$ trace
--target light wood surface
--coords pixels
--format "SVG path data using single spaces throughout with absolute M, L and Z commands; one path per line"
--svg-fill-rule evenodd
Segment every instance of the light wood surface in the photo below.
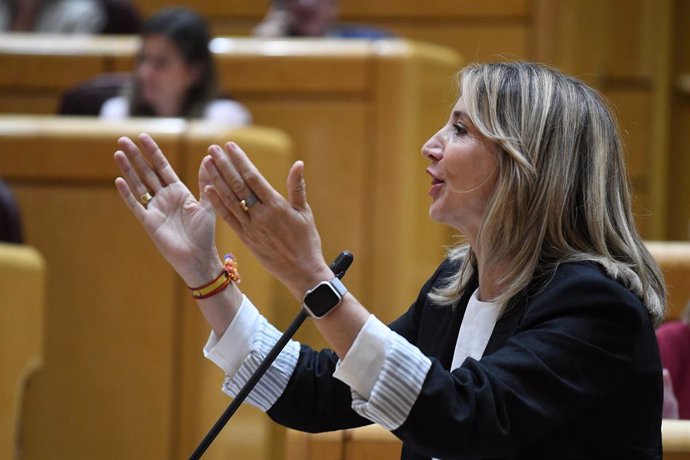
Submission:
M 660 266 L 663 273 L 667 289 L 667 298 L 668 312 L 666 316 L 666 320 L 675 320 L 679 318 L 690 301 L 690 243 L 686 242 L 668 242 L 650 241 L 645 243 L 649 250 Z
M 22 409 L 26 389 L 42 364 L 44 355 L 44 314 L 46 278 L 44 261 L 40 253 L 30 246 L 0 243 L 0 376 L 0 455 L 2 459 L 15 459 L 21 443 L 27 441 L 20 438 L 21 423 L 25 416 Z
M 662 431 L 664 459 L 669 460 L 690 460 L 690 420 L 671 420 L 665 419 L 662 423 Z

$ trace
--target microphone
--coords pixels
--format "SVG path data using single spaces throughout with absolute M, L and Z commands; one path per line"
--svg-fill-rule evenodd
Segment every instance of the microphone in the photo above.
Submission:
M 298 314 L 276 343 L 256 370 L 250 377 L 236 396 L 209 431 L 189 458 L 189 460 L 199 460 L 217 436 L 271 365 L 308 316 L 301 308 Z M 342 279 L 354 259 L 353 255 L 348 251 L 342 251 L 330 265 L 330 268 L 339 279 Z

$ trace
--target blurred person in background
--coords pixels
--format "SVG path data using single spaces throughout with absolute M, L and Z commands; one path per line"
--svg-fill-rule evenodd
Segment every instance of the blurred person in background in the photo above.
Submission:
M 102 31 L 107 22 L 106 10 L 101 0 L 0 0 L 0 31 L 7 32 L 73 33 L 93 34 Z
M 184 8 L 176 7 L 162 10 L 143 23 L 141 33 L 142 41 L 131 80 L 124 88 L 123 95 L 107 100 L 100 109 L 100 117 L 107 119 L 123 119 L 131 116 L 199 118 L 221 122 L 234 127 L 251 123 L 251 116 L 246 107 L 235 101 L 220 97 L 217 85 L 215 67 L 209 45 L 210 37 L 207 22 L 199 14 Z
M 272 0 L 270 8 L 265 18 L 252 30 L 252 35 L 265 38 L 288 37 L 322 37 L 376 39 L 393 37 L 391 33 L 379 29 L 366 26 L 348 24 L 342 24 L 338 22 L 339 10 L 339 0 Z
M 664 400 L 663 417 L 671 419 L 690 419 L 690 302 L 686 307 L 681 320 L 666 322 L 659 327 L 656 332 L 662 364 L 664 369 Z
M 0 243 L 8 243 L 23 244 L 23 239 L 22 232 L 21 217 L 18 205 L 10 189 L 4 181 L 0 179 Z

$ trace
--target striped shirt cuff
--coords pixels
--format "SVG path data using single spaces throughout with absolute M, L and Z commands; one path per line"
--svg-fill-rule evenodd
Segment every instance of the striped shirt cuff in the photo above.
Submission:
M 236 396 L 265 358 L 282 334 L 262 316 L 250 302 L 245 300 L 233 321 L 221 338 L 207 351 L 214 338 L 213 332 L 204 351 L 209 358 L 226 372 L 222 390 L 232 397 Z M 269 410 L 285 389 L 299 359 L 300 344 L 291 339 L 259 381 L 245 401 L 265 412 Z
M 233 320 L 220 338 L 212 331 L 203 351 L 205 357 L 213 362 L 227 374 L 231 376 L 235 375 L 250 352 L 253 339 L 258 329 L 261 316 L 250 300 L 243 294 L 243 300 Z
M 334 375 L 352 388 L 352 409 L 360 415 L 392 431 L 400 427 L 406 420 L 421 390 L 427 374 L 431 366 L 431 360 L 413 345 L 379 321 L 370 317 L 350 349 Z M 371 361 L 378 360 L 376 356 L 382 352 L 384 357 L 380 367 L 375 373 L 367 364 L 356 373 L 359 377 L 350 379 L 351 368 L 347 360 L 361 354 L 374 356 Z M 369 383 L 367 375 L 373 376 L 373 384 Z M 358 388 L 364 388 L 365 394 L 360 393 Z M 366 395 L 367 388 L 371 388 L 370 392 Z
M 365 399 L 369 399 L 384 363 L 386 354 L 394 333 L 384 324 L 373 315 L 370 316 L 355 339 L 346 356 L 336 364 L 336 370 L 332 376 L 344 382 Z

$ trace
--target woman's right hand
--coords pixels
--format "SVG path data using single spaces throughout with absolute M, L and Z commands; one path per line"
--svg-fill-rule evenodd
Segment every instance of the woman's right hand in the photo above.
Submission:
M 215 246 L 215 215 L 212 204 L 202 195 L 198 201 L 181 181 L 156 143 L 148 134 L 141 134 L 139 138 L 141 149 L 129 138 L 123 137 L 117 141 L 121 149 L 114 154 L 115 160 L 123 175 L 117 178 L 115 182 L 120 195 L 130 210 L 140 222 L 160 252 L 188 285 L 194 287 L 206 284 L 217 276 L 223 268 Z M 201 191 L 210 183 L 203 169 L 199 178 Z M 152 197 L 145 205 L 143 196 L 148 192 Z

